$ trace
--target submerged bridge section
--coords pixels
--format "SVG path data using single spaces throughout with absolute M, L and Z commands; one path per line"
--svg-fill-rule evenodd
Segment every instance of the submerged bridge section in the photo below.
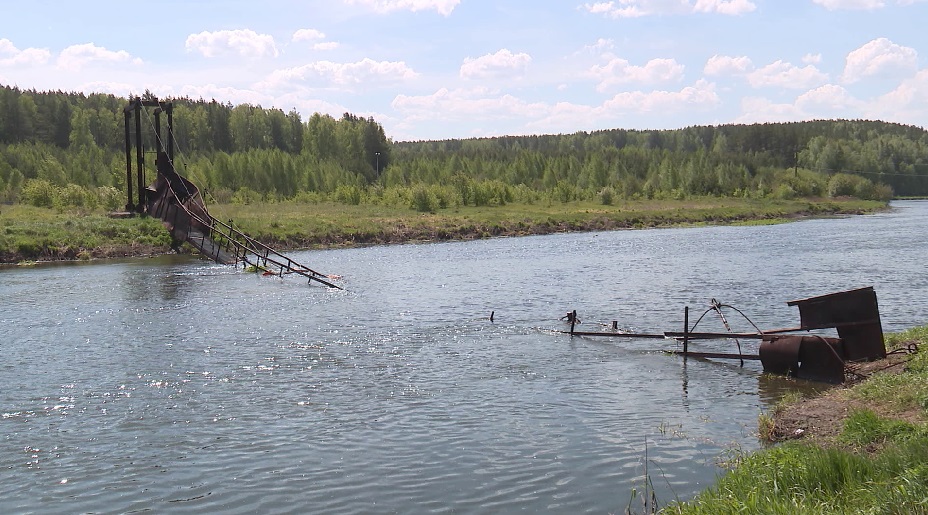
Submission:
M 247 235 L 229 223 L 223 222 L 210 215 L 199 190 L 193 183 L 178 173 L 174 165 L 174 159 L 172 103 L 143 99 L 137 97 L 124 110 L 126 125 L 127 201 L 126 210 L 159 218 L 171 235 L 175 248 L 185 242 L 189 244 L 205 257 L 222 264 L 237 265 L 263 272 L 267 275 L 298 275 L 332 288 L 342 289 L 330 281 L 336 277 L 319 273 Z M 152 184 L 144 187 L 144 151 L 141 125 L 142 111 L 147 108 L 154 108 L 153 134 L 155 139 L 157 178 Z M 135 120 L 135 141 L 137 172 L 138 203 L 134 205 L 133 186 L 131 120 Z M 161 137 L 160 113 L 168 113 L 167 140 Z

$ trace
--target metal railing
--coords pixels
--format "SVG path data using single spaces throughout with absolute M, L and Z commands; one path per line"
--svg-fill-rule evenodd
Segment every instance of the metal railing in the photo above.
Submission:
M 307 278 L 310 282 L 315 281 L 331 288 L 343 289 L 328 280 L 332 277 L 314 270 L 302 264 L 249 236 L 229 223 L 222 222 L 209 214 L 206 210 L 198 189 L 184 201 L 180 200 L 173 188 L 168 184 L 169 197 L 159 205 L 158 211 L 150 214 L 171 225 L 171 236 L 176 239 L 186 241 L 195 247 L 200 253 L 216 262 L 224 264 L 233 264 L 242 263 L 243 270 L 250 267 L 282 277 L 286 274 L 297 274 Z M 190 202 L 194 202 L 203 207 L 203 216 L 194 212 L 186 205 Z M 184 238 L 176 238 L 179 229 L 183 231 Z

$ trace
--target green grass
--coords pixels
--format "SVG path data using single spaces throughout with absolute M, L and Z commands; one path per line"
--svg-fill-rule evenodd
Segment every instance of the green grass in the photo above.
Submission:
M 853 447 L 863 447 L 871 445 L 879 445 L 908 438 L 917 436 L 920 430 L 919 426 L 905 421 L 882 418 L 869 409 L 858 409 L 851 412 L 846 422 L 843 430 L 839 438 L 840 443 Z
M 789 442 L 748 455 L 733 469 L 719 479 L 717 484 L 689 502 L 673 504 L 664 509 L 663 513 L 704 514 L 762 513 L 767 514 L 844 514 L 849 513 L 928 514 L 928 423 L 901 420 L 888 416 L 880 416 L 868 409 L 858 409 L 851 412 L 838 439 L 840 445 L 823 447 L 804 442 Z M 904 372 L 897 374 L 877 374 L 850 389 L 848 395 L 852 398 L 866 401 L 888 413 L 926 414 L 928 393 L 928 325 L 885 337 L 890 350 L 915 343 L 923 350 L 913 355 Z
M 901 514 L 928 513 L 928 465 L 924 462 L 928 452 L 928 438 L 920 437 L 903 441 L 873 458 L 834 448 L 824 448 L 798 443 L 789 443 L 749 456 L 733 471 L 720 479 L 716 485 L 688 503 L 675 504 L 665 508 L 664 513 L 696 514 L 803 514 L 896 513 Z
M 422 214 L 410 208 L 373 204 L 352 205 L 329 202 L 308 203 L 296 202 L 210 205 L 209 212 L 220 220 L 232 220 L 244 231 L 260 240 L 283 249 L 469 239 L 576 231 L 606 230 L 710 224 L 745 224 L 827 214 L 872 212 L 885 207 L 884 203 L 846 199 L 817 201 L 726 198 L 710 197 L 675 201 L 671 200 L 623 201 L 607 206 L 593 202 L 540 202 L 532 204 L 512 203 L 500 206 L 455 207 Z M 50 209 L 14 205 L 3 207 L 0 213 L 0 262 L 51 259 L 72 259 L 78 256 L 106 254 L 105 249 L 130 245 L 155 246 L 167 250 L 170 240 L 158 221 L 145 218 L 120 220 L 107 217 L 105 213 L 60 212 Z
M 906 365 L 906 372 L 902 374 L 893 374 L 877 375 L 849 391 L 851 396 L 871 404 L 878 404 L 894 412 L 921 411 L 928 416 L 928 325 L 910 329 L 903 332 L 886 335 L 887 349 L 903 349 L 913 345 L 912 349 L 917 348 L 921 351 L 913 354 Z
M 169 248 L 170 239 L 167 232 L 158 220 L 149 218 L 117 219 L 111 218 L 102 213 L 61 213 L 54 210 L 21 205 L 4 206 L 0 212 L 0 262 L 12 263 L 24 261 L 66 259 L 87 259 L 91 257 L 108 255 L 118 247 Z
M 340 244 L 359 244 L 466 239 L 588 230 L 604 230 L 702 224 L 738 224 L 785 220 L 794 216 L 870 212 L 886 207 L 884 203 L 853 200 L 830 200 L 818 202 L 715 198 L 677 201 L 628 201 L 606 206 L 592 202 L 541 202 L 533 204 L 510 203 L 502 206 L 464 207 L 449 208 L 430 213 L 420 213 L 408 208 L 369 204 L 349 205 L 326 202 L 307 204 L 292 202 L 265 204 L 210 206 L 210 212 L 220 219 L 232 219 L 246 231 L 268 241 L 295 247 Z

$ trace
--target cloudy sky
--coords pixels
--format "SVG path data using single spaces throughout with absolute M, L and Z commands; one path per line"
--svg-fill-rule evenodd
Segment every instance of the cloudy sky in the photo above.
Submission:
M 834 118 L 876 119 L 928 127 L 928 0 L 283 0 L 5 1 L 0 14 L 0 84 L 27 89 L 113 93 L 124 98 L 150 90 L 160 97 L 182 96 L 297 110 L 305 119 L 313 113 L 372 115 L 396 141 L 510 135 L 566 133 L 604 129 L 669 129 L 689 126 Z

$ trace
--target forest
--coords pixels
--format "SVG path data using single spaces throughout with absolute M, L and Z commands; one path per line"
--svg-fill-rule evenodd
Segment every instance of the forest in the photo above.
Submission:
M 833 120 L 745 125 L 696 126 L 672 130 L 634 130 L 614 129 L 568 134 L 402 142 L 391 141 L 377 121 L 347 113 L 339 118 L 317 113 L 304 120 L 297 111 L 186 98 L 161 98 L 173 103 L 176 163 L 180 171 L 203 189 L 208 203 L 243 203 L 288 201 L 404 205 L 423 212 L 458 206 L 590 200 L 611 204 L 627 199 L 680 199 L 705 196 L 763 198 L 835 197 L 848 196 L 877 200 L 928 195 L 928 133 L 922 128 L 878 121 Z M 126 173 L 124 108 L 130 100 L 112 95 L 35 91 L 0 85 L 0 202 L 41 206 L 119 209 L 125 204 Z M 152 113 L 144 112 L 143 133 L 151 135 Z M 150 140 L 145 151 L 154 152 Z

